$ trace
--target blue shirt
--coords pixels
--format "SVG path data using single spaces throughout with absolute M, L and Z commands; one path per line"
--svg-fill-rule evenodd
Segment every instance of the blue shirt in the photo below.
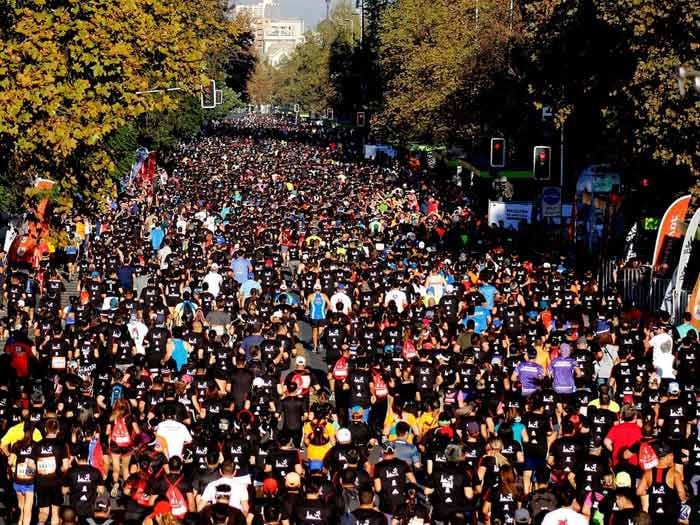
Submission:
M 256 281 L 252 279 L 247 279 L 241 286 L 241 291 L 243 294 L 244 298 L 250 297 L 252 289 L 257 288 L 255 289 L 262 290 L 261 285 Z
M 249 278 L 249 273 L 250 261 L 245 258 L 237 258 L 231 262 L 231 268 L 233 271 L 235 280 L 240 284 L 244 284 Z
M 118 279 L 120 284 L 125 290 L 129 290 L 133 289 L 133 270 L 131 266 L 125 265 L 119 268 L 117 272 Z
M 489 284 L 487 284 L 480 287 L 479 291 L 483 296 L 486 300 L 487 306 L 491 310 L 494 306 L 494 298 L 498 291 L 496 287 Z
M 162 243 L 165 235 L 165 233 L 161 227 L 158 226 L 154 228 L 150 232 L 152 248 L 156 251 L 160 249 Z
M 179 339 L 173 339 L 173 345 L 172 358 L 175 362 L 178 373 L 187 363 L 188 359 L 188 355 L 183 340 Z
M 475 326 L 475 333 L 480 334 L 487 330 L 488 326 L 488 318 L 490 314 L 490 310 L 487 308 L 482 306 L 478 306 L 474 308 L 474 315 L 469 316 L 465 319 L 465 323 L 470 319 L 474 320 Z

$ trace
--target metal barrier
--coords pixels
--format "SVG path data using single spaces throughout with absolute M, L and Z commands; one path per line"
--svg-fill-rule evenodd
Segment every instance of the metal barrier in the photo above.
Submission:
M 633 267 L 622 267 L 614 260 L 603 262 L 599 274 L 599 283 L 603 291 L 611 284 L 617 284 L 618 290 L 625 302 L 633 303 L 641 309 L 653 312 L 660 310 L 671 279 L 653 277 L 651 267 L 647 266 Z M 690 290 L 682 290 L 679 297 L 679 308 L 673 319 L 674 324 L 679 324 L 682 320 L 682 314 L 686 311 L 690 293 Z

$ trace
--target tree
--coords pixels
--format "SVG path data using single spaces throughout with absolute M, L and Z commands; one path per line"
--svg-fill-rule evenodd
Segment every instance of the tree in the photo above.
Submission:
M 113 186 L 108 175 L 114 172 L 114 161 L 104 147 L 104 140 L 141 115 L 176 109 L 181 100 L 180 94 L 138 95 L 137 91 L 178 86 L 193 95 L 217 66 L 215 58 L 236 36 L 236 25 L 226 20 L 218 0 L 132 0 L 121 2 L 106 2 L 99 0 L 11 0 L 0 7 L 0 55 L 0 140 L 11 152 L 16 173 L 46 176 L 57 181 L 59 194 L 69 199 L 63 201 L 67 207 L 77 193 L 87 200 L 102 200 L 110 194 Z
M 248 83 L 252 76 L 256 68 L 258 62 L 258 58 L 253 46 L 254 44 L 254 35 L 250 29 L 242 30 L 237 37 L 235 42 L 225 51 L 227 58 L 224 68 L 226 79 L 226 86 L 241 95 L 242 99 L 247 101 L 249 97 L 247 90 Z
M 253 104 L 260 105 L 269 103 L 273 98 L 275 90 L 275 70 L 266 60 L 261 60 L 257 62 L 256 67 L 247 84 L 247 92 L 250 100 Z
M 509 70 L 509 49 L 518 28 L 517 12 L 509 17 L 508 2 L 499 0 L 484 0 L 479 3 L 478 15 L 471 0 L 399 0 L 387 6 L 381 17 L 379 33 L 379 56 L 386 87 L 383 110 L 376 120 L 375 129 L 383 136 L 397 140 L 441 141 L 474 135 L 488 122 L 499 120 L 500 110 L 498 104 L 484 107 L 485 93 L 500 92 L 506 98 L 502 83 L 512 76 Z
M 582 162 L 593 160 L 609 160 L 623 166 L 642 169 L 652 161 L 655 166 L 684 166 L 697 169 L 699 152 L 692 139 L 700 122 L 700 104 L 697 97 L 680 97 L 677 85 L 677 71 L 680 64 L 698 65 L 700 8 L 697 2 L 658 2 L 651 0 L 607 0 L 599 1 L 529 0 L 523 3 L 526 34 L 527 80 L 536 105 L 548 104 L 553 107 L 556 126 L 565 124 L 572 154 Z
M 339 83 L 334 82 L 334 72 L 330 70 L 334 52 L 341 48 L 351 50 L 351 44 L 359 34 L 359 18 L 354 14 L 351 4 L 346 0 L 333 7 L 330 19 L 321 21 L 314 30 L 305 34 L 304 42 L 297 46 L 289 59 L 280 64 L 277 69 L 261 60 L 248 85 L 251 99 L 258 104 L 271 103 L 290 106 L 298 103 L 302 109 L 322 113 L 336 101 Z

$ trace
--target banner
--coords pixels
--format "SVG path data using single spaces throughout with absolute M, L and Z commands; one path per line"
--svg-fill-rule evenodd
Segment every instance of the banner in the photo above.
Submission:
M 636 248 L 636 245 L 638 241 L 638 222 L 635 222 L 628 233 L 625 239 L 625 264 L 632 260 L 637 258 L 638 256 Z
M 134 182 L 141 172 L 145 162 L 149 156 L 148 150 L 144 147 L 139 147 L 136 151 L 135 160 L 128 175 L 123 178 L 119 185 L 119 192 L 122 193 Z
M 509 229 L 519 229 L 522 220 L 530 225 L 532 218 L 533 202 L 501 202 L 489 201 L 488 216 L 488 224 Z
M 542 199 L 542 217 L 557 217 L 561 216 L 562 209 L 561 188 L 557 186 L 555 187 L 547 187 L 543 188 Z
M 652 265 L 654 272 L 659 272 L 664 273 L 668 270 L 670 261 L 669 260 L 675 239 L 676 240 L 680 239 L 690 200 L 690 195 L 686 195 L 678 199 L 671 204 L 663 216 L 658 232 L 654 250 Z
M 674 314 L 680 307 L 679 301 L 681 292 L 683 288 L 687 268 L 693 247 L 693 243 L 700 225 L 700 208 L 693 214 L 684 238 L 677 269 L 674 291 Z
M 688 311 L 691 315 L 691 323 L 700 334 L 700 275 L 699 275 L 691 295 L 690 296 L 688 302 Z
M 141 183 L 142 185 L 147 182 L 152 184 L 154 180 L 155 175 L 156 161 L 156 151 L 151 151 L 142 166 L 141 177 Z

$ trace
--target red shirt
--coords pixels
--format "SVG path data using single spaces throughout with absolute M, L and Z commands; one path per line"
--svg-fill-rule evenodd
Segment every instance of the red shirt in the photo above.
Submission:
M 606 436 L 612 443 L 613 448 L 612 455 L 613 466 L 616 466 L 622 458 L 618 456 L 624 451 L 628 449 L 638 442 L 642 440 L 642 429 L 634 422 L 623 422 L 612 427 Z
M 25 378 L 29 376 L 29 360 L 32 355 L 32 347 L 25 342 L 19 341 L 12 342 L 7 342 L 5 346 L 5 352 L 11 355 L 11 365 L 19 378 Z

